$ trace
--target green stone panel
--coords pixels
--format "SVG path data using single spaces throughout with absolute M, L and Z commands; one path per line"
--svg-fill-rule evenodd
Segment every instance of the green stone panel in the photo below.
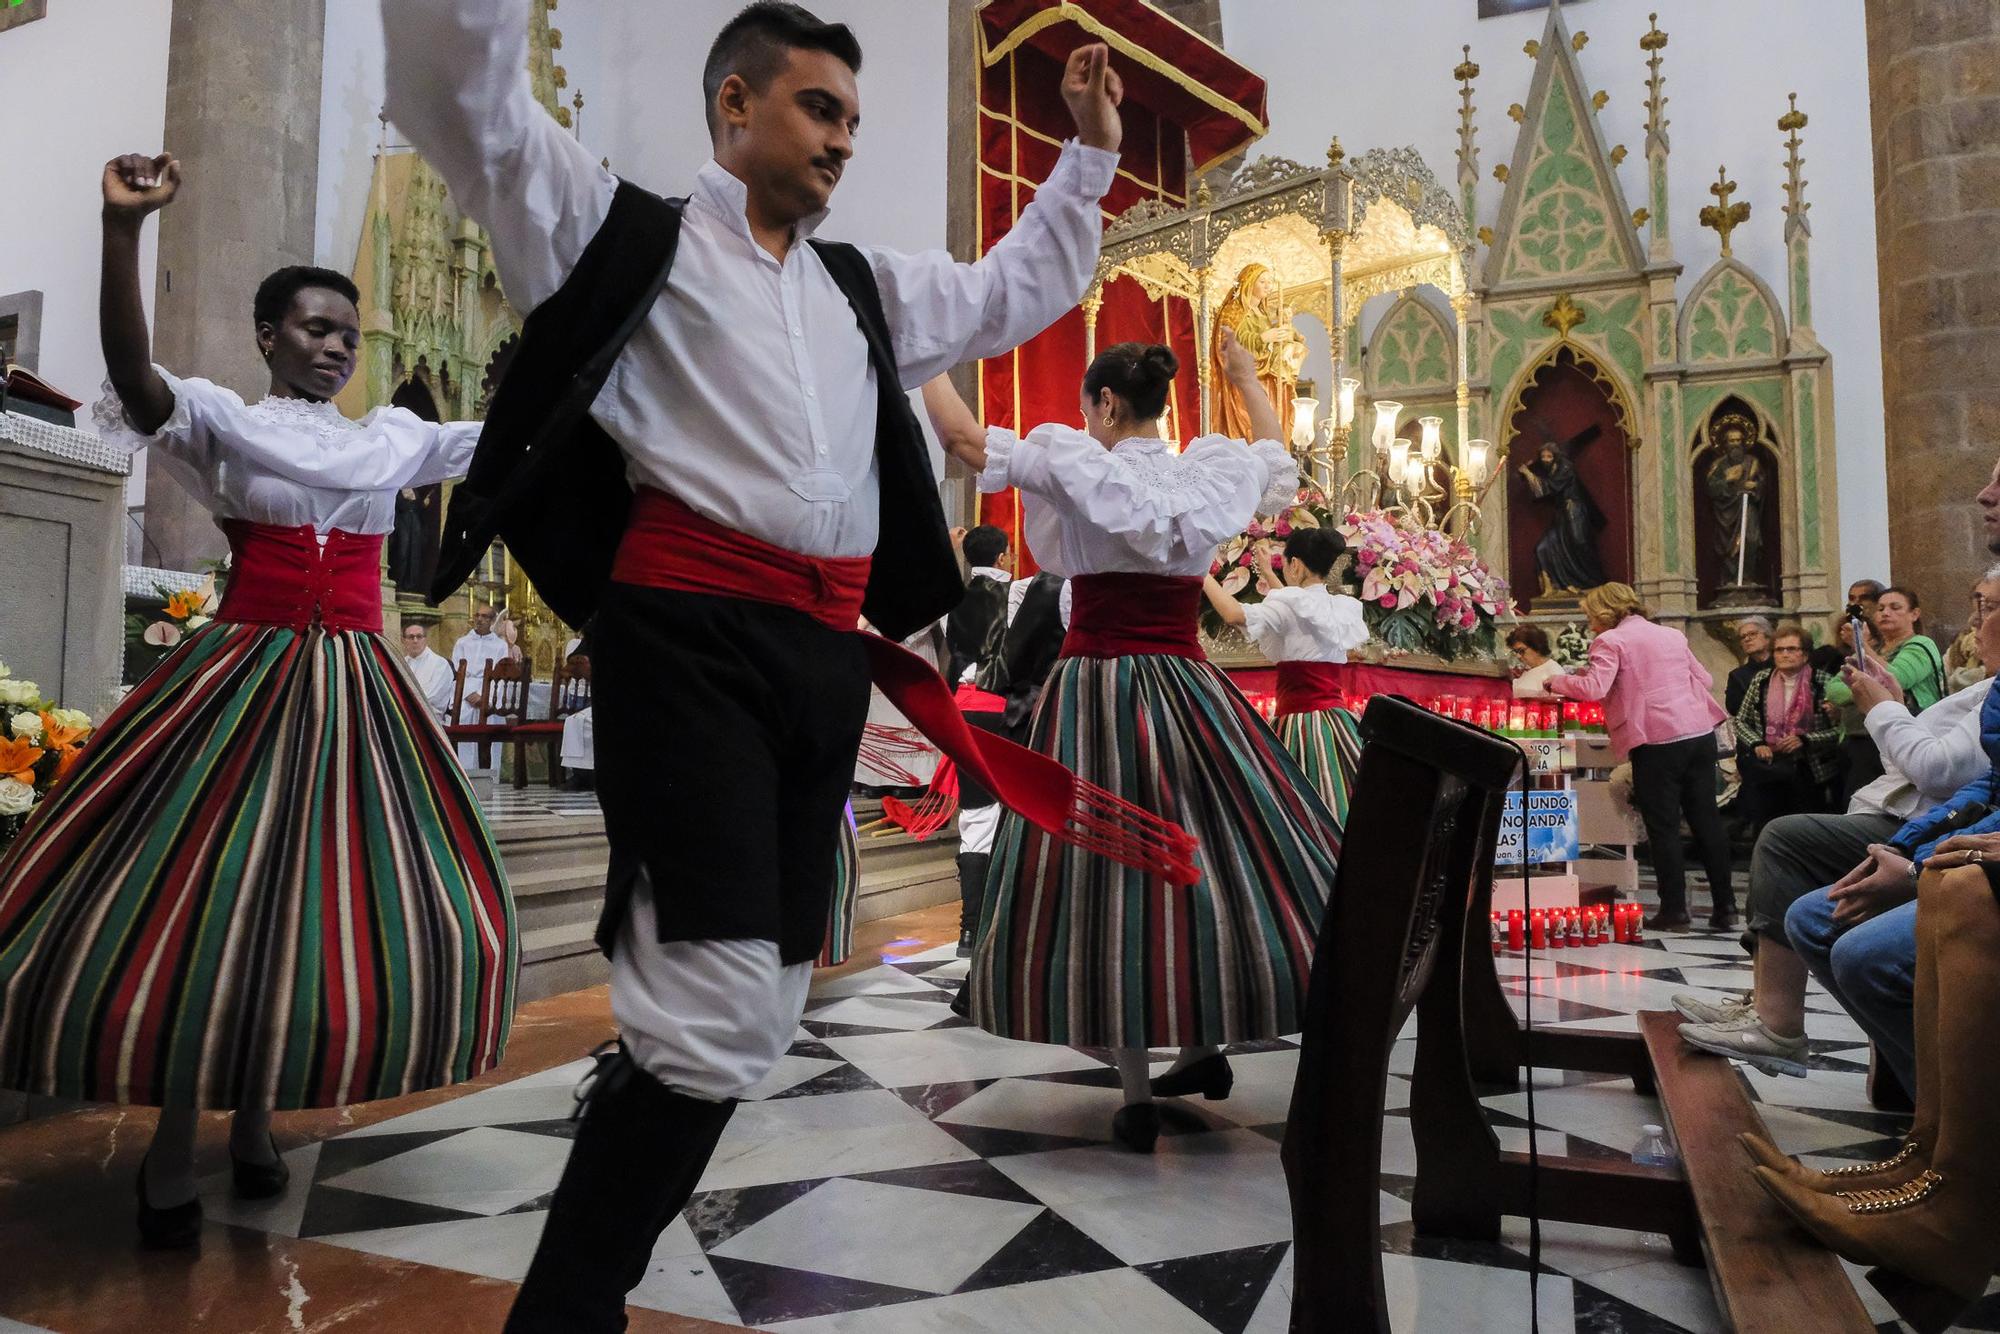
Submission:
M 1776 356 L 1779 317 L 1763 294 L 1736 271 L 1725 270 L 1699 294 L 1690 322 L 1689 355 L 1690 363 L 1706 363 Z
M 1381 391 L 1431 388 L 1452 384 L 1451 349 L 1456 330 L 1448 331 L 1436 315 L 1416 299 L 1405 299 L 1393 309 L 1377 339 L 1375 358 L 1375 384 Z
M 1677 463 L 1679 449 L 1672 411 L 1672 389 L 1665 389 L 1660 394 L 1658 404 L 1658 432 L 1661 491 L 1661 540 L 1664 573 L 1677 574 L 1680 570 L 1680 491 L 1683 483 Z
M 1811 305 L 1808 249 L 1804 238 L 1800 237 L 1793 245 L 1790 257 L 1791 296 L 1795 325 L 1811 327 Z
M 1802 489 L 1801 517 L 1804 558 L 1809 567 L 1818 568 L 1822 561 L 1820 492 L 1815 374 L 1806 370 L 1795 377 L 1797 455 Z
M 1675 361 L 1674 330 L 1674 321 L 1671 307 L 1663 304 L 1654 307 L 1655 361 L 1662 363 Z
M 1526 279 L 1616 271 L 1622 264 L 1614 239 L 1608 190 L 1589 149 L 1589 137 L 1575 93 L 1561 74 L 1551 80 L 1539 120 L 1539 135 L 1529 158 L 1502 271 L 1503 280 Z
M 1602 301 L 1587 300 L 1577 303 L 1588 317 L 1572 332 L 1575 340 L 1590 348 L 1623 373 L 1629 384 L 1636 384 L 1643 375 L 1645 357 L 1642 343 L 1640 322 L 1644 298 L 1637 292 Z
M 1682 398 L 1684 419 L 1691 423 L 1704 422 L 1723 398 L 1733 395 L 1743 398 L 1759 408 L 1772 423 L 1780 423 L 1785 420 L 1782 379 L 1775 375 L 1749 379 L 1701 382 L 1687 385 Z

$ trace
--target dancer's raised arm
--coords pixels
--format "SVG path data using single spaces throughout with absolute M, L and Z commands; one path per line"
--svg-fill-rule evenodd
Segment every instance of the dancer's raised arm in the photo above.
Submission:
M 106 164 L 103 175 L 103 252 L 100 297 L 100 339 L 110 381 L 134 426 L 149 435 L 170 419 L 176 402 L 172 391 L 154 368 L 139 271 L 139 238 L 145 218 L 173 201 L 181 183 L 180 166 L 170 155 L 126 154 Z

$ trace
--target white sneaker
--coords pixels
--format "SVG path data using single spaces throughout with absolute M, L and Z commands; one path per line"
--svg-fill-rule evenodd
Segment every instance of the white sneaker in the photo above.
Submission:
M 1753 1012 L 1723 1023 L 1684 1023 L 1678 1030 L 1683 1040 L 1697 1049 L 1748 1062 L 1768 1074 L 1804 1077 L 1809 1073 L 1807 1040 L 1804 1035 L 1794 1038 L 1781 1037 L 1770 1030 Z
M 1720 1001 L 1714 1001 L 1693 993 L 1677 993 L 1670 998 L 1670 1004 L 1689 1022 L 1706 1025 L 1728 1023 L 1740 1018 L 1751 1009 L 1752 993 L 1746 990 L 1735 997 Z

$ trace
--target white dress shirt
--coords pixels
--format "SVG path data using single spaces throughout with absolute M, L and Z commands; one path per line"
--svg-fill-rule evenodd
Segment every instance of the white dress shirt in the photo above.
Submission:
M 1517 677 L 1513 678 L 1512 693 L 1514 698 L 1547 700 L 1555 697 L 1546 688 L 1547 681 L 1553 677 L 1563 674 L 1565 669 L 1559 661 L 1551 657 L 1537 665 L 1526 669 Z
M 1980 736 L 1981 711 L 1994 681 L 1982 681 L 1957 691 L 1913 716 L 1904 705 L 1891 702 L 1880 704 L 1865 715 L 1864 724 L 1878 748 L 1886 773 L 1856 792 L 1850 800 L 1848 814 L 1873 813 L 1907 819 L 1945 800 L 1991 767 Z
M 467 695 L 483 692 L 485 670 L 489 661 L 505 660 L 510 656 L 509 645 L 505 639 L 496 633 L 481 634 L 468 630 L 455 644 L 452 653 L 452 663 L 464 662 L 466 666 L 465 688 Z M 461 706 L 461 722 L 479 722 L 478 712 L 468 702 Z
M 1246 632 L 1266 658 L 1274 664 L 1288 661 L 1346 663 L 1348 651 L 1367 642 L 1369 635 L 1361 605 L 1354 597 L 1336 593 L 1323 583 L 1304 586 L 1285 586 L 1266 593 L 1261 602 L 1245 606 Z
M 625 451 L 630 481 L 670 493 L 710 519 L 786 549 L 817 556 L 854 557 L 874 552 L 879 520 L 875 444 L 877 384 L 854 312 L 812 249 L 800 243 L 781 261 L 756 244 L 746 218 L 746 187 L 718 163 L 709 162 L 694 181 L 668 287 L 622 354 L 590 412 Z M 506 296 L 524 314 L 556 292 L 608 214 L 617 179 L 535 101 L 525 64 L 528 0 L 382 0 L 388 57 L 387 114 L 444 177 L 457 201 L 489 230 Z M 912 389 L 961 362 L 997 355 L 1030 338 L 1076 304 L 1093 276 L 1102 226 L 1098 201 L 1114 179 L 1117 155 L 1071 142 L 1009 235 L 974 265 L 959 264 L 941 250 L 911 256 L 867 248 L 904 386 Z M 823 213 L 799 224 L 801 243 L 824 221 Z
M 321 535 L 336 529 L 358 535 L 386 534 L 394 528 L 395 497 L 400 488 L 430 485 L 464 475 L 479 436 L 481 423 L 431 423 L 397 406 L 377 409 L 358 421 L 345 417 L 331 402 L 270 398 L 248 405 L 233 391 L 200 378 L 180 378 L 155 366 L 174 396 L 174 410 L 154 434 L 139 433 L 109 385 L 92 414 L 101 438 L 125 449 L 149 448 L 166 470 L 218 519 L 230 518 L 283 527 L 313 526 Z
M 405 656 L 406 663 L 436 717 L 442 720 L 448 720 L 456 679 L 455 666 L 426 645 L 424 652 L 413 658 Z
M 1269 513 L 1290 502 L 1297 492 L 1297 463 L 1281 444 L 1267 440 L 1250 445 L 1222 436 L 1201 437 L 1178 453 L 1164 440 L 1130 437 L 1108 450 L 1077 428 L 1048 423 L 1023 437 L 997 427 L 987 430 L 988 462 L 977 483 L 984 493 L 1016 487 L 1025 493 L 1023 520 L 1028 542 L 1043 567 L 1066 578 L 1117 571 L 1187 577 L 1207 573 L 1219 544 L 1239 533 L 1257 513 Z

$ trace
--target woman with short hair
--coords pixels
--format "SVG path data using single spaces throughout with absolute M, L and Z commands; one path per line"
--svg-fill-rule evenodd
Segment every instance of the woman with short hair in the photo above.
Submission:
M 1750 679 L 1735 718 L 1738 772 L 1743 784 L 1739 803 L 1754 835 L 1777 816 L 1821 809 L 1824 789 L 1839 768 L 1838 731 L 1822 706 L 1831 677 L 1810 666 L 1811 637 L 1801 624 L 1786 621 L 1770 638 L 1772 663 Z
M 1563 672 L 1562 664 L 1552 657 L 1549 638 L 1545 630 L 1536 625 L 1519 625 L 1510 630 L 1505 642 L 1518 666 L 1511 685 L 1513 697 L 1523 699 L 1548 699 L 1552 697 L 1546 685 L 1549 679 Z
M 1645 925 L 1656 930 L 1689 926 L 1680 825 L 1686 818 L 1708 873 L 1712 904 L 1710 927 L 1734 931 L 1737 922 L 1731 886 L 1731 855 L 1717 805 L 1717 749 L 1715 729 L 1727 716 L 1711 695 L 1713 678 L 1695 657 L 1682 632 L 1655 624 L 1634 588 L 1612 581 L 1583 594 L 1582 604 L 1595 637 L 1583 672 L 1551 678 L 1547 688 L 1560 698 L 1603 701 L 1609 737 L 1616 759 L 1632 761 L 1634 798 L 1647 831 L 1649 852 L 1659 885 L 1660 909 Z

